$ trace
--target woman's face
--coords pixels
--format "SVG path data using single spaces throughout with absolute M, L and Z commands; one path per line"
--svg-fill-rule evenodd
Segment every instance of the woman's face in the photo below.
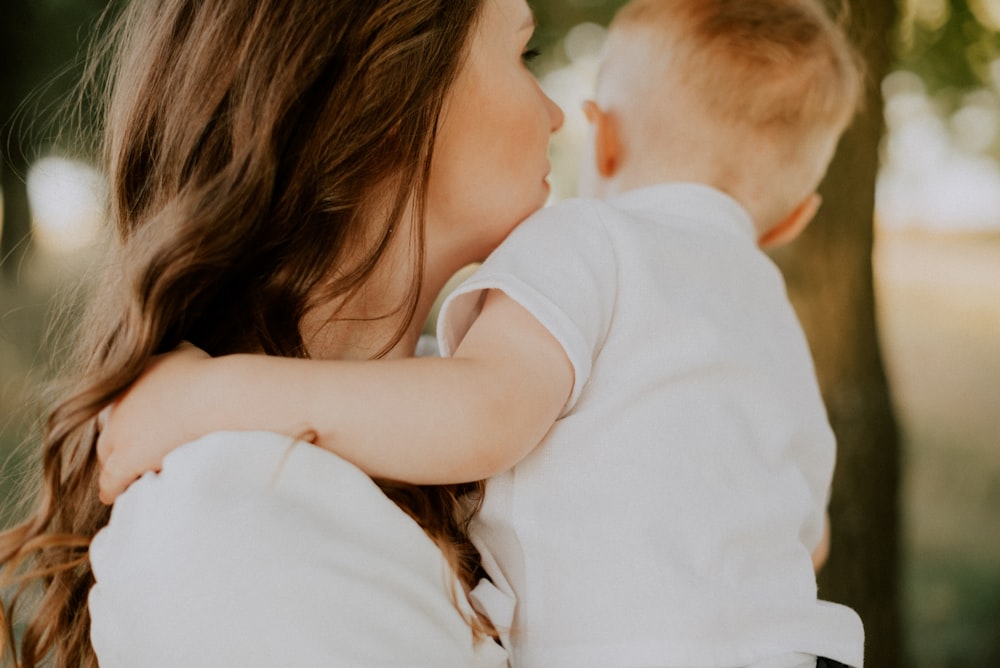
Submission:
M 446 99 L 435 145 L 428 189 L 428 249 L 442 248 L 461 264 L 481 260 L 495 248 L 520 221 L 542 206 L 548 197 L 548 143 L 551 134 L 563 124 L 563 112 L 544 94 L 525 62 L 526 48 L 534 29 L 534 17 L 524 0 L 484 0 L 479 22 L 472 32 L 466 61 Z

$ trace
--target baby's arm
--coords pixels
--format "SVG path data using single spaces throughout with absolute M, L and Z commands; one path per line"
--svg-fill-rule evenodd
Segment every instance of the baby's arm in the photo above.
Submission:
M 314 431 L 316 443 L 348 460 L 372 476 L 421 484 L 448 484 L 487 478 L 512 466 L 535 447 L 558 416 L 573 388 L 573 369 L 559 342 L 527 311 L 500 291 L 490 290 L 482 310 L 452 357 L 367 361 L 333 361 L 301 360 L 260 355 L 235 355 L 186 365 L 179 375 L 152 369 L 116 406 L 98 444 L 102 459 L 101 496 L 110 502 L 145 470 L 157 469 L 164 455 L 183 443 L 210 432 L 225 430 L 264 430 L 293 435 Z

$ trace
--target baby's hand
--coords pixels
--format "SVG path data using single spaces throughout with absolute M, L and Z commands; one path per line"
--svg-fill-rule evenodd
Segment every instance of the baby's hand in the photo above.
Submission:
M 137 382 L 117 401 L 106 408 L 99 416 L 100 431 L 97 446 L 97 453 L 100 466 L 99 499 L 109 505 L 135 480 L 148 471 L 160 471 L 164 456 L 181 445 L 202 435 L 192 428 L 197 399 L 191 393 L 193 377 L 209 357 L 205 352 L 185 342 L 174 351 L 155 358 Z

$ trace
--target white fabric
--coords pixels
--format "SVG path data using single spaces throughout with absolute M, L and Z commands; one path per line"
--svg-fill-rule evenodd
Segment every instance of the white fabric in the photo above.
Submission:
M 512 619 L 496 606 L 494 622 L 511 624 L 512 663 L 520 668 L 610 666 L 733 667 L 769 661 L 776 665 L 797 665 L 805 653 L 861 666 L 864 628 L 849 608 L 818 601 L 810 554 L 820 539 L 836 447 L 818 390 L 810 354 L 776 266 L 757 248 L 752 222 L 735 200 L 702 185 L 671 184 L 634 191 L 606 202 L 574 200 L 545 209 L 526 221 L 444 305 L 438 326 L 442 353 L 451 355 L 478 310 L 484 289 L 501 289 L 534 314 L 562 344 L 575 369 L 575 387 L 563 413 L 539 447 L 511 471 L 490 480 L 474 534 L 496 586 L 518 601 Z
M 273 433 L 216 433 L 176 450 L 166 458 L 161 474 L 147 474 L 116 501 L 109 525 L 94 538 L 90 552 L 96 583 L 90 592 L 91 637 L 102 668 L 255 667 L 416 667 L 471 666 L 489 668 L 507 666 L 505 651 L 492 640 L 474 644 L 471 630 L 452 603 L 449 586 L 453 583 L 462 602 L 461 590 L 433 542 L 358 469 L 324 450 Z

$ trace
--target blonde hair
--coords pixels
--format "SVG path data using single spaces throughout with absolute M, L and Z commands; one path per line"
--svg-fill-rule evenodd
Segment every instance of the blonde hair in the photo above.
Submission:
M 718 121 L 761 131 L 780 129 L 794 141 L 794 133 L 821 125 L 841 130 L 858 109 L 863 86 L 862 61 L 843 31 L 820 4 L 812 0 L 633 0 L 620 10 L 612 22 L 610 33 L 648 37 L 653 49 L 669 49 L 668 68 L 680 63 L 679 77 L 701 100 L 705 112 Z
M 787 219 L 822 180 L 839 138 L 858 109 L 862 96 L 864 80 L 861 59 L 842 28 L 817 0 L 633 0 L 619 11 L 610 28 L 606 55 L 598 81 L 598 103 L 617 112 L 622 146 L 621 164 L 630 166 L 627 178 L 636 181 L 655 178 L 701 181 L 734 197 L 747 210 L 761 234 Z

